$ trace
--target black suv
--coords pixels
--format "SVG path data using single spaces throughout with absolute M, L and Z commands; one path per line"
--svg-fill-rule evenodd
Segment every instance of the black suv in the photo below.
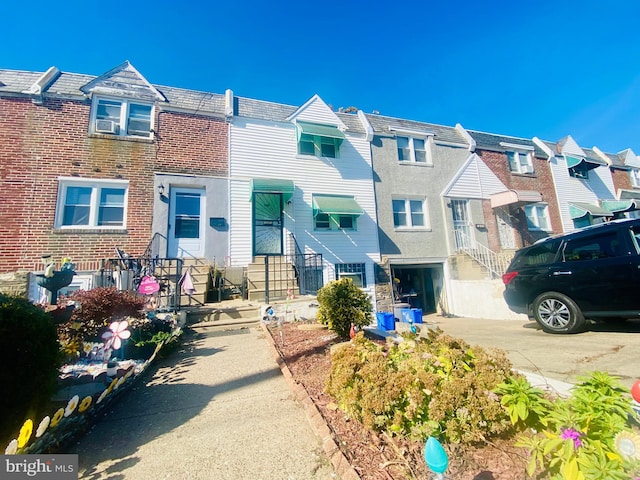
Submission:
M 510 309 L 517 313 L 525 313 L 534 318 L 544 331 L 551 333 L 574 333 L 584 329 L 586 319 L 631 318 L 640 317 L 640 219 L 623 219 L 586 227 L 567 234 L 546 238 L 518 251 L 502 278 L 505 285 L 504 297 Z

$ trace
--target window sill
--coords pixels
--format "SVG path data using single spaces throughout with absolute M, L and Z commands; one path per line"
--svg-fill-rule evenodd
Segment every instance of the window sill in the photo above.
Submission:
M 423 168 L 427 167 L 432 168 L 434 167 L 433 163 L 414 162 L 410 161 L 398 161 L 398 165 L 407 166 L 417 166 Z
M 141 143 L 148 143 L 150 144 L 154 142 L 153 136 L 149 138 L 140 137 L 132 136 L 123 136 L 111 134 L 93 133 L 89 133 L 89 138 L 98 138 L 114 140 L 119 141 L 123 141 Z
M 529 178 L 537 178 L 537 176 L 535 172 L 533 173 L 524 173 L 514 172 L 510 171 L 511 175 L 513 176 Z
M 100 235 L 109 234 L 128 234 L 128 230 L 125 228 L 99 228 L 95 227 L 77 228 L 66 228 L 56 227 L 53 229 L 53 233 L 58 234 L 102 234 Z
M 432 229 L 427 227 L 419 227 L 421 228 L 415 227 L 394 227 L 394 231 L 399 232 L 432 232 Z

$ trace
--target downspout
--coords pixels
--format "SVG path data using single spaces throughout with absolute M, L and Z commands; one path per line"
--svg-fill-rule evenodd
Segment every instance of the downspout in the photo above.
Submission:
M 231 199 L 232 197 L 231 190 L 231 127 L 233 122 L 234 110 L 234 97 L 233 92 L 230 88 L 225 91 L 225 108 L 224 106 L 225 121 L 227 124 L 227 191 L 228 198 L 227 215 L 229 227 L 227 238 L 227 258 L 225 258 L 225 266 L 232 266 L 231 249 L 232 223 L 233 224 L 231 217 Z

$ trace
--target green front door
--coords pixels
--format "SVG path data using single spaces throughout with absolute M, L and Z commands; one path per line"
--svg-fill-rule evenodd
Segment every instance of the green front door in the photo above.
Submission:
M 253 217 L 254 221 L 253 238 L 253 247 L 254 255 L 276 254 L 280 256 L 283 252 L 283 199 L 281 193 L 266 193 L 254 192 L 253 197 Z

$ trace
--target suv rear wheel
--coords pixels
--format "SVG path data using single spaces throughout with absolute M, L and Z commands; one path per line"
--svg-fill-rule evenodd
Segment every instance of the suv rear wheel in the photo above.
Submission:
M 565 295 L 558 292 L 546 292 L 536 297 L 532 305 L 534 318 L 546 333 L 576 333 L 583 329 L 585 322 L 584 316 L 575 302 Z

